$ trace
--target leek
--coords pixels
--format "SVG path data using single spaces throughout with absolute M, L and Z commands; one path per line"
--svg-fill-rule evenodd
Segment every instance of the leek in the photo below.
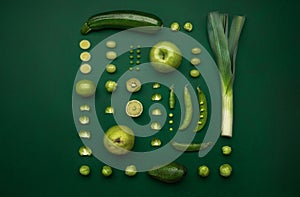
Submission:
M 228 14 L 225 14 L 217 12 L 210 12 L 208 15 L 208 22 L 207 27 L 208 31 L 209 41 L 217 63 L 219 69 L 221 81 L 222 97 L 222 120 L 221 135 L 223 136 L 232 137 L 233 113 L 233 86 L 235 75 L 235 70 L 236 56 L 238 48 L 238 43 L 239 39 L 245 20 L 245 16 L 234 16 L 232 20 L 230 29 L 228 34 Z

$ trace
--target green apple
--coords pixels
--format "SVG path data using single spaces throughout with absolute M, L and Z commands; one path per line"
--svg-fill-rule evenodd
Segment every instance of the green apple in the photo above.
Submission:
M 110 153 L 118 155 L 122 155 L 126 154 L 133 148 L 134 144 L 134 134 L 132 130 L 128 127 L 123 125 L 117 125 L 112 127 L 107 130 L 104 136 L 103 141 L 105 147 Z
M 150 61 L 154 69 L 160 72 L 164 73 L 168 73 L 173 71 L 180 66 L 182 59 L 182 55 L 180 50 L 174 43 L 167 41 L 161 41 L 156 44 L 151 48 L 150 53 Z

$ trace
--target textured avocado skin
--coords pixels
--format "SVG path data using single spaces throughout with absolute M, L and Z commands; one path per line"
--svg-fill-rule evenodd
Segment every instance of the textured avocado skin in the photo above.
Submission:
M 148 171 L 148 174 L 153 178 L 160 181 L 167 183 L 174 183 L 179 181 L 182 180 L 185 175 L 186 175 L 187 171 L 186 167 L 183 166 L 183 165 L 173 162 L 172 163 L 156 169 Z

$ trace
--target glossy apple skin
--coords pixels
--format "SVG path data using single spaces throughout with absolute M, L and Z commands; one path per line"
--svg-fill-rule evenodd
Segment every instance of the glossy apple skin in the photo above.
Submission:
M 182 54 L 180 50 L 174 43 L 167 41 L 161 41 L 156 44 L 151 48 L 150 53 L 149 55 L 151 64 L 155 70 L 159 71 L 157 72 L 168 73 L 174 71 L 175 69 L 179 67 L 182 61 Z
M 117 155 L 122 155 L 126 154 L 133 148 L 134 144 L 134 134 L 132 130 L 128 127 L 123 125 L 117 125 L 108 129 L 104 136 L 103 141 L 105 148 L 111 153 Z

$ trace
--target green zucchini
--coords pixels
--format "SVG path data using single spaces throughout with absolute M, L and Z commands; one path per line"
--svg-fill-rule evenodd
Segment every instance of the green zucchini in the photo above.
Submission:
M 114 11 L 106 12 L 94 15 L 89 18 L 83 25 L 81 29 L 81 34 L 85 35 L 92 31 L 95 31 L 105 29 L 126 29 L 138 27 L 142 27 L 135 30 L 147 33 L 154 33 L 158 31 L 163 25 L 162 20 L 158 17 L 152 14 L 139 11 L 129 10 L 120 10 Z
M 172 163 L 156 169 L 148 171 L 148 174 L 153 178 L 160 181 L 167 183 L 174 183 L 179 181 L 182 180 L 185 175 L 186 175 L 187 171 L 186 167 L 180 164 L 173 162 Z

